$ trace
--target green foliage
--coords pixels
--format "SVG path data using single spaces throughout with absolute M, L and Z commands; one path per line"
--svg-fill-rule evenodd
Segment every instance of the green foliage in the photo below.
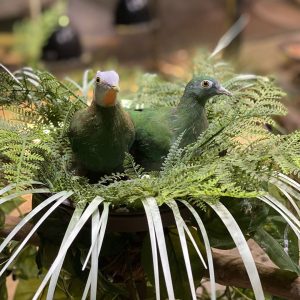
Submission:
M 5 109 L 17 114 L 19 120 L 28 123 L 40 124 L 41 123 L 55 126 L 53 127 L 67 126 L 72 114 L 74 111 L 86 106 L 86 104 L 81 97 L 77 96 L 72 90 L 72 88 L 57 79 L 51 74 L 45 71 L 34 70 L 30 68 L 24 68 L 17 71 L 13 74 L 9 74 L 8 72 L 2 72 L 0 79 L 1 86 L 0 95 L 0 106 L 3 106 Z M 16 107 L 16 103 L 20 105 L 20 107 Z
M 254 237 L 255 239 L 259 244 L 266 252 L 273 262 L 282 269 L 288 270 L 294 272 L 299 276 L 300 272 L 299 268 L 298 263 L 293 262 L 293 261 L 289 255 L 284 250 L 283 246 L 279 244 L 279 242 L 271 235 L 262 228 L 259 228 L 256 232 Z
M 90 71 L 92 70 L 85 70 L 82 77 L 82 86 L 80 86 L 77 82 L 72 79 L 68 77 L 65 79 L 68 81 L 76 88 L 82 93 L 83 98 L 87 103 L 88 99 L 88 93 L 92 85 L 94 84 L 95 80 L 95 79 L 91 72 Z
M 124 170 L 125 170 L 124 173 L 131 179 L 137 179 L 142 177 L 144 169 L 139 165 L 135 163 L 134 158 L 131 154 L 127 153 L 125 155 L 124 164 L 123 162 Z
M 29 245 L 24 247 L 21 253 L 9 268 L 5 275 L 11 274 L 14 279 L 21 279 L 25 280 L 29 279 L 34 278 L 38 275 L 38 270 L 36 262 L 36 253 L 37 251 L 35 246 Z M 1 252 L 0 257 L 0 264 L 3 265 L 11 256 L 14 252 L 19 246 L 21 242 L 13 242 L 15 241 L 9 243 L 5 250 Z M 5 286 L 2 286 L 2 278 L 6 279 L 6 276 L 1 276 L 0 285 L 0 291 L 1 291 L 0 295 L 0 299 L 7 299 L 1 297 L 5 295 Z M 2 238 L 0 240 L 2 243 Z
M 196 54 L 193 61 L 192 72 L 192 76 L 197 76 L 200 74 L 204 74 L 208 76 L 210 76 L 217 79 L 221 82 L 224 82 L 233 78 L 234 73 L 234 69 L 232 65 L 230 63 L 223 61 L 219 60 L 211 59 L 208 58 L 210 54 L 206 51 L 201 50 L 196 52 Z
M 42 279 L 38 278 L 32 278 L 34 279 L 26 280 L 20 280 L 18 284 L 14 298 L 14 300 L 31 300 L 40 284 Z M 55 300 L 63 300 L 68 299 L 68 294 L 64 293 L 60 288 L 56 290 L 55 296 Z M 41 299 L 45 300 L 47 296 L 43 294 L 40 298 Z
M 7 300 L 8 295 L 7 294 L 6 281 L 6 277 L 4 276 L 3 275 L 1 279 L 0 277 L 0 300 Z
M 105 175 L 103 176 L 99 179 L 98 184 L 104 184 L 102 185 L 108 184 L 121 180 L 126 179 L 126 177 L 125 173 L 121 173 L 117 172 L 118 173 L 113 173 L 110 175 Z
M 4 179 L 10 182 L 14 182 L 18 186 L 23 182 L 34 179 L 39 170 L 41 163 L 45 162 L 45 157 L 51 153 L 51 148 L 47 146 L 47 142 L 49 142 L 49 137 L 42 132 L 38 132 L 27 130 L 10 130 L 0 129 L 0 149 L 3 158 L 0 171 L 4 174 Z
M 182 156 L 183 150 L 184 149 L 180 148 L 180 144 L 182 140 L 184 133 L 185 132 L 181 133 L 174 143 L 171 145 L 170 150 L 167 157 L 165 159 L 162 166 L 161 174 L 165 174 L 168 172 L 172 172 L 173 167 L 179 163 Z
M 102 196 L 112 209 L 126 206 L 132 210 L 143 208 L 142 200 L 154 196 L 159 206 L 171 200 L 186 200 L 195 207 L 206 225 L 212 245 L 225 248 L 234 246 L 226 228 L 207 205 L 220 201 L 228 208 L 247 238 L 253 236 L 261 241 L 268 240 L 273 247 L 269 249 L 275 260 L 278 253 L 282 256 L 277 260 L 281 267 L 298 271 L 293 262 L 298 260 L 297 247 L 289 248 L 290 259 L 282 251 L 282 225 L 270 226 L 265 205 L 254 198 L 267 193 L 269 180 L 279 172 L 299 175 L 300 132 L 296 132 L 288 135 L 274 135 L 266 129 L 265 124 L 274 124 L 272 116 L 285 114 L 286 110 L 280 102 L 283 93 L 270 78 L 251 76 L 237 76 L 226 63 L 209 59 L 205 56 L 199 56 L 194 68 L 193 74 L 205 73 L 221 80 L 222 84 L 235 95 L 231 98 L 220 96 L 211 99 L 206 107 L 209 121 L 209 128 L 200 135 L 196 142 L 180 149 L 181 135 L 172 145 L 160 172 L 147 173 L 136 163 L 131 155 L 126 154 L 123 173 L 107 174 L 93 185 L 84 177 L 77 174 L 67 133 L 71 119 L 75 112 L 86 106 L 86 94 L 83 98 L 76 94 L 76 84 L 64 84 L 47 72 L 24 68 L 12 74 L 4 72 L 0 79 L 0 105 L 4 112 L 4 117 L 8 111 L 11 118 L 3 118 L 0 123 L 0 152 L 1 168 L 0 173 L 1 185 L 16 183 L 16 187 L 8 191 L 9 194 L 28 186 L 27 182 L 34 179 L 43 182 L 53 193 L 64 190 L 73 191 L 72 200 L 75 204 L 84 207 L 98 196 Z M 166 82 L 156 76 L 148 74 L 142 78 L 138 92 L 132 96 L 133 107 L 151 107 L 158 110 L 163 107 L 176 105 L 183 91 L 184 83 Z M 169 230 L 166 238 L 173 271 L 176 275 L 175 282 L 181 283 L 183 293 L 188 290 L 186 276 L 179 271 L 184 269 L 178 236 Z M 76 279 L 71 278 L 75 270 L 67 271 L 66 263 L 59 282 L 64 287 L 63 292 L 69 294 Z M 114 295 L 121 294 L 121 289 L 99 273 L 100 285 L 108 290 L 116 289 Z M 61 234 L 63 225 L 51 226 Z M 86 73 L 82 90 L 89 84 Z M 28 298 L 32 297 L 32 291 L 24 290 Z M 86 254 L 87 250 L 79 247 L 81 252 Z M 196 273 L 196 279 L 200 279 L 202 275 Z M 23 297 L 22 284 L 19 293 Z
M 66 161 L 70 160 L 71 155 L 71 151 L 65 134 L 72 116 L 76 110 L 85 106 L 81 98 L 75 95 L 65 84 L 60 82 L 52 75 L 47 72 L 41 71 L 36 71 L 30 68 L 24 68 L 19 70 L 13 75 L 7 72 L 3 72 L 0 79 L 2 86 L 0 93 L 0 103 L 4 112 L 4 116 L 9 115 L 9 120 L 3 119 L 1 122 L 0 132 L 1 138 L 0 146 L 1 158 L 1 174 L 4 174 L 1 182 L 10 181 L 18 184 L 22 182 L 34 179 L 40 169 L 46 172 L 37 178 L 45 178 L 44 174 L 48 174 L 50 178 L 57 170 L 55 169 L 60 163 L 59 170 L 66 166 Z M 56 157 L 57 159 L 52 161 L 54 165 L 44 164 L 45 158 Z M 46 178 L 46 183 L 50 179 Z
M 36 63 L 40 57 L 42 48 L 52 32 L 53 32 L 58 25 L 58 20 L 61 15 L 65 10 L 65 4 L 61 1 L 59 1 L 49 9 L 44 12 L 35 18 L 31 19 L 27 19 L 19 22 L 15 24 L 14 29 L 14 34 L 16 38 L 15 50 L 21 54 L 26 62 L 32 64 Z
M 230 299 L 235 300 L 251 300 L 255 299 L 255 295 L 251 289 L 239 288 L 238 288 L 227 286 L 227 287 L 218 291 L 217 298 L 219 300 L 226 300 Z M 202 281 L 201 284 L 201 300 L 210 300 L 211 298 L 211 294 L 209 289 L 206 288 L 210 285 L 208 285 L 208 282 Z M 265 295 L 265 300 L 274 300 L 274 297 Z M 204 286 L 203 282 L 207 284 Z
M 25 279 L 35 278 L 38 274 L 39 271 L 37 267 L 36 260 L 36 254 L 37 250 L 35 246 L 31 245 L 28 245 L 28 246 L 24 248 L 20 254 L 14 262 L 14 264 L 12 270 L 14 277 L 20 279 Z
M 139 79 L 138 86 L 139 87 L 137 92 L 132 98 L 133 104 L 137 105 L 138 109 L 142 105 L 146 107 L 156 107 L 173 106 L 177 104 L 179 100 L 183 93 L 184 87 L 184 83 L 172 82 L 168 82 L 161 79 L 158 75 L 146 73 Z
M 195 63 L 194 74 L 203 73 L 221 78 L 221 83 L 235 95 L 230 98 L 223 96 L 214 97 L 207 105 L 207 111 L 210 124 L 207 130 L 192 144 L 183 149 L 179 148 L 180 138 L 172 146 L 160 173 L 144 174 L 142 169 L 135 163 L 133 157 L 127 155 L 124 163 L 125 173 L 108 174 L 101 179 L 98 184 L 91 184 L 83 177 L 78 177 L 72 167 L 72 152 L 66 135 L 71 118 L 76 111 L 86 106 L 84 99 L 76 95 L 73 84 L 66 85 L 47 72 L 24 68 L 15 73 L 16 80 L 6 72 L 1 79 L 3 87 L 0 91 L 0 102 L 6 110 L 13 112 L 18 123 L 26 124 L 27 130 L 3 128 L 10 125 L 5 121 L 1 126 L 3 144 L 2 155 L 11 160 L 4 164 L 5 178 L 8 182 L 17 178 L 18 182 L 28 179 L 37 178 L 47 184 L 54 192 L 63 189 L 75 191 L 74 201 L 88 202 L 96 196 L 101 195 L 116 206 L 126 204 L 133 207 L 141 206 L 140 200 L 150 196 L 155 196 L 161 204 L 171 199 L 185 199 L 193 202 L 204 208 L 202 199 L 215 201 L 223 196 L 242 198 L 251 198 L 266 192 L 265 184 L 276 170 L 287 174 L 299 172 L 300 134 L 296 132 L 289 135 L 274 135 L 265 128 L 265 124 L 275 124 L 271 116 L 285 114 L 286 110 L 280 102 L 283 93 L 270 78 L 251 76 L 247 78 L 235 75 L 230 67 L 225 63 L 205 58 L 200 55 Z M 183 83 L 166 82 L 154 75 L 147 74 L 141 79 L 139 91 L 133 97 L 133 103 L 139 107 L 143 105 L 159 109 L 163 106 L 173 105 L 179 100 L 184 87 Z M 44 163 L 43 154 L 51 158 L 51 164 Z M 35 140 L 42 140 L 39 144 L 31 142 Z M 86 77 L 85 85 L 89 83 Z M 10 146 L 4 145 L 9 141 Z

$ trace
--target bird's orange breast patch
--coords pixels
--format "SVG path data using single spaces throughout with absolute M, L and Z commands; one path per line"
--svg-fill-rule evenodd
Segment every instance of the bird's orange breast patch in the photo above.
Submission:
M 104 106 L 114 106 L 116 103 L 116 97 L 117 99 L 116 94 L 118 93 L 114 90 L 112 89 L 107 91 L 104 97 L 103 104 L 104 102 Z

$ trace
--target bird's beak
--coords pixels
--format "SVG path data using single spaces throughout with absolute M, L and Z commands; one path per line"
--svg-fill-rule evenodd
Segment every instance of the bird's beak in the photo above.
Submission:
M 120 91 L 120 87 L 118 86 L 113 86 L 112 88 L 114 91 L 119 92 Z
M 232 96 L 232 93 L 223 87 L 221 85 L 219 88 L 218 86 L 217 93 L 218 94 L 230 96 Z

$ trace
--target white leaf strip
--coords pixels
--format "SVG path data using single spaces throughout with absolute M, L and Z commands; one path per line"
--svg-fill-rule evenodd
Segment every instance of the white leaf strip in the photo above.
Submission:
M 65 77 L 65 80 L 69 81 L 71 83 L 81 92 L 83 91 L 82 87 L 75 81 L 72 79 L 68 77 Z
M 208 264 L 209 268 L 210 283 L 211 289 L 211 298 L 212 300 L 216 300 L 216 287 L 214 269 L 212 252 L 211 249 L 210 244 L 206 230 L 204 225 L 200 217 L 195 209 L 186 201 L 183 200 L 179 202 L 181 202 L 188 208 L 194 217 L 200 230 L 201 234 L 202 235 L 206 251 Z
M 205 261 L 195 241 L 193 236 L 190 231 L 187 225 L 185 224 L 187 223 L 183 223 L 184 230 L 185 230 L 189 237 L 199 257 L 205 269 L 207 269 L 207 266 Z
M 100 203 L 104 201 L 104 199 L 100 197 L 96 196 L 92 201 L 85 210 L 77 223 L 74 228 L 70 233 L 62 248 L 60 250 L 58 254 L 47 273 L 35 294 L 33 298 L 33 300 L 37 300 L 44 289 L 48 281 L 56 269 L 57 267 L 64 258 L 69 248 L 74 240 L 77 236 L 80 231 L 92 214 L 95 210 L 96 209 L 98 209 L 98 205 L 100 205 Z
M 191 264 L 189 256 L 188 248 L 184 230 L 184 222 L 181 216 L 177 205 L 175 201 L 170 201 L 168 204 L 169 206 L 172 210 L 174 215 L 175 221 L 179 236 L 181 246 L 183 254 L 185 264 L 189 282 L 191 294 L 193 300 L 197 300 L 196 291 L 194 284 L 192 271 Z
M 164 232 L 161 218 L 160 213 L 158 205 L 157 207 L 156 199 L 152 197 L 150 197 L 143 201 L 148 204 L 145 206 L 144 204 L 145 210 L 147 206 L 147 208 L 151 214 L 154 226 L 155 233 L 156 235 L 159 252 L 161 259 L 162 267 L 166 285 L 167 292 L 169 300 L 174 300 L 175 298 L 172 279 L 167 251 L 166 242 L 164 236 Z
M 106 230 L 109 213 L 109 203 L 104 202 L 104 208 L 101 217 L 102 221 L 100 220 L 101 225 L 98 237 L 97 246 L 97 250 L 98 256 L 99 256 L 102 246 Z M 90 270 L 88 278 L 86 282 L 86 285 L 82 296 L 82 300 L 85 300 L 86 298 L 91 284 L 92 276 L 91 270 Z
M 151 246 L 153 265 L 154 273 L 155 290 L 156 296 L 156 300 L 160 300 L 160 291 L 159 274 L 158 257 L 157 250 L 157 246 L 155 232 L 154 225 L 152 217 L 149 206 L 146 201 L 143 201 L 143 203 L 147 219 L 149 229 L 149 233 Z
M 216 55 L 217 54 L 229 45 L 240 32 L 245 28 L 248 23 L 249 19 L 247 15 L 242 15 L 229 29 L 219 40 L 216 47 L 215 48 L 210 56 L 210 58 Z
M 225 225 L 237 247 L 243 261 L 255 296 L 257 300 L 263 300 L 265 299 L 261 283 L 257 269 L 253 258 L 251 252 L 242 232 L 234 218 L 223 204 L 220 202 L 216 204 L 208 203 L 218 215 Z
M 281 173 L 278 173 L 278 176 L 287 183 L 294 187 L 299 193 L 300 191 L 300 184 L 289 177 Z
M 270 200 L 269 197 L 265 196 L 262 196 L 257 198 L 259 199 L 266 203 L 279 213 L 286 221 L 290 226 L 291 227 L 298 238 L 299 240 L 300 238 L 300 233 L 299 229 L 289 218 L 284 211 L 283 211 Z
M 31 189 L 14 193 L 0 198 L 0 205 L 8 201 L 16 198 L 19 197 L 30 194 L 39 193 L 50 193 L 50 190 L 45 188 L 41 189 Z
M 289 201 L 290 202 L 300 218 L 300 210 L 292 197 L 283 189 L 279 187 L 280 191 L 284 194 Z
M 98 248 L 97 237 L 100 224 L 100 217 L 99 210 L 97 210 L 93 213 L 92 218 L 92 226 L 91 237 L 91 241 L 95 241 L 95 246 L 92 251 L 91 258 L 91 281 L 90 298 L 91 300 L 96 299 L 97 291 L 97 287 L 98 267 Z
M 11 190 L 17 186 L 31 185 L 35 184 L 39 185 L 43 185 L 43 183 L 35 181 L 28 181 L 26 182 L 14 183 L 8 185 L 0 190 L 0 196 Z
M 24 225 L 28 222 L 38 213 L 48 205 L 53 202 L 62 197 L 66 195 L 67 194 L 66 190 L 61 192 L 57 193 L 46 199 L 41 203 L 37 206 L 21 220 L 3 241 L 0 246 L 0 254 L 3 250 L 18 232 Z
M 0 64 L 0 67 L 2 67 L 15 81 L 21 85 L 21 82 L 13 75 L 14 74 L 10 72 L 9 69 L 8 69 L 2 64 Z
M 292 196 L 299 201 L 300 201 L 300 194 L 296 187 L 291 185 L 290 184 L 289 182 L 284 180 L 282 182 L 281 178 L 279 181 L 277 178 L 271 178 L 270 181 L 273 184 L 278 188 L 279 188 L 283 189 Z
M 73 192 L 68 192 L 58 200 L 56 202 L 39 220 L 34 226 L 28 234 L 24 239 L 17 249 L 16 249 L 0 272 L 0 277 L 1 277 L 8 267 L 13 261 L 15 258 L 20 252 L 28 241 L 38 228 L 53 211 L 66 199 L 71 195 L 72 195 Z
M 97 240 L 99 232 L 100 229 L 102 224 L 103 218 L 104 217 L 101 217 L 98 224 L 97 223 L 97 228 L 95 228 L 96 235 L 94 239 L 91 240 L 91 245 L 89 251 L 87 255 L 84 263 L 82 267 L 82 271 L 83 270 L 85 269 L 87 265 L 93 250 L 96 246 L 96 250 L 97 248 L 96 243 L 97 245 Z
M 289 217 L 292 222 L 296 225 L 300 233 L 300 220 L 293 215 L 289 210 L 288 208 L 287 208 L 280 202 L 276 199 L 270 195 L 264 195 L 266 196 L 261 196 L 266 198 L 278 207 L 281 211 L 285 213 L 287 217 Z
M 59 251 L 61 249 L 70 233 L 73 229 L 77 223 L 81 216 L 84 209 L 84 208 L 78 205 L 77 205 L 69 223 L 62 241 Z M 50 281 L 46 300 L 52 300 L 54 296 L 56 286 L 59 276 L 61 269 L 63 264 L 64 258 L 63 258 L 53 274 Z

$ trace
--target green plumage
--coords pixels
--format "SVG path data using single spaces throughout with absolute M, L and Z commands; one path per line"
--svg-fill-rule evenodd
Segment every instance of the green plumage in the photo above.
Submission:
M 134 127 L 128 115 L 119 104 L 111 107 L 101 107 L 93 103 L 90 107 L 75 114 L 70 125 L 69 136 L 72 149 L 75 155 L 75 158 L 80 167 L 86 170 L 102 174 L 108 174 L 122 170 L 122 168 L 125 152 L 128 152 L 134 140 Z
M 174 119 L 172 123 L 173 136 L 173 140 L 183 133 L 183 136 L 180 145 L 183 147 L 187 145 L 196 141 L 199 136 L 208 126 L 208 121 L 206 116 L 205 105 L 206 101 L 203 103 L 197 101 L 191 96 L 187 95 L 182 98 L 174 114 Z
M 130 152 L 134 157 L 136 162 L 141 165 L 147 170 L 156 170 L 160 168 L 164 158 L 168 153 L 173 137 L 173 133 L 171 130 L 171 115 L 174 108 L 164 107 L 157 109 L 151 108 L 140 111 L 129 111 L 135 127 L 136 135 L 135 140 Z
M 213 96 L 220 94 L 230 95 L 230 93 L 226 90 L 213 78 L 205 76 L 200 76 L 191 80 L 186 87 L 183 95 L 177 107 L 166 107 L 146 109 L 142 111 L 130 111 L 130 115 L 134 123 L 136 132 L 136 138 L 131 151 L 134 156 L 136 161 L 140 164 L 147 170 L 159 170 L 164 159 L 168 154 L 171 144 L 183 133 L 180 146 L 183 147 L 196 141 L 199 136 L 208 126 L 208 121 L 206 116 L 205 107 L 207 100 Z M 201 86 L 207 81 L 208 87 Z

